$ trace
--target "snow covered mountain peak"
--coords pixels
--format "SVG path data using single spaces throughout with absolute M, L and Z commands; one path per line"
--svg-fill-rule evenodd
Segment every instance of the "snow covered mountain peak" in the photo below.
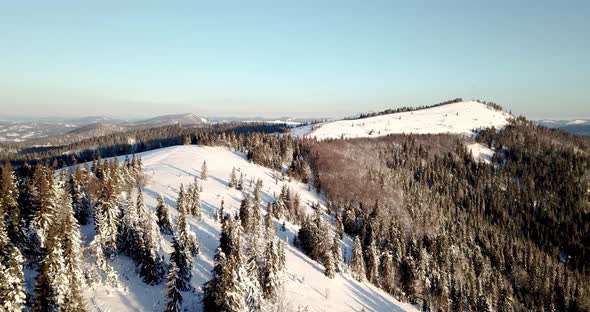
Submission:
M 375 137 L 403 133 L 427 134 L 444 133 L 471 135 L 474 129 L 493 127 L 499 128 L 504 127 L 512 116 L 505 112 L 495 109 L 490 106 L 474 101 L 463 101 L 422 109 L 351 120 L 340 120 L 294 128 L 292 133 L 299 136 L 314 137 L 318 139 L 327 139 L 369 137 Z

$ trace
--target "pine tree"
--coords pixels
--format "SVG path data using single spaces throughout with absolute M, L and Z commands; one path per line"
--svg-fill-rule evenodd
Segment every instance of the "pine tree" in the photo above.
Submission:
M 90 248 L 91 250 L 98 268 L 105 282 L 109 285 L 115 287 L 118 285 L 118 275 L 114 270 L 108 259 L 104 256 L 103 249 L 101 239 L 102 239 L 100 235 L 95 235 L 94 240 L 90 244 Z
M 262 285 L 263 295 L 266 300 L 270 300 L 272 301 L 276 299 L 280 288 L 283 283 L 283 269 L 280 262 L 279 246 L 275 239 L 270 239 L 266 247 L 265 253 L 266 257 L 266 261 L 264 262 L 262 276 L 263 274 Z
M 343 261 L 342 250 L 340 244 L 340 240 L 338 235 L 337 233 L 334 237 L 332 245 L 331 252 L 336 272 L 341 272 L 342 270 Z
M 178 276 L 176 280 L 177 288 L 183 291 L 187 291 L 191 289 L 190 283 L 192 275 L 192 260 L 183 243 L 182 241 L 178 239 L 175 234 L 172 244 L 173 250 L 170 256 L 170 262 L 175 264 L 178 270 Z
M 247 270 L 244 263 L 240 243 L 241 238 L 239 232 L 240 226 L 231 220 L 227 220 L 223 225 L 220 246 L 217 250 L 215 257 L 215 265 L 213 271 L 213 278 L 205 285 L 203 302 L 205 311 L 232 311 L 243 312 L 253 310 L 257 310 L 260 302 L 256 300 L 258 298 L 257 289 L 252 278 L 248 276 Z M 224 249 L 228 251 L 228 253 L 224 252 Z
M 200 221 L 202 217 L 201 212 L 201 205 L 199 188 L 197 184 L 195 183 L 189 190 L 190 203 L 188 208 L 190 212 L 190 214 L 194 216 Z
M 334 278 L 336 273 L 336 270 L 333 255 L 329 252 L 325 257 L 323 263 L 325 269 L 323 274 L 329 278 Z
M 383 289 L 392 295 L 394 291 L 394 282 L 395 276 L 393 258 L 388 252 L 383 252 L 381 257 L 380 266 L 380 284 Z
M 197 238 L 195 234 L 190 230 L 187 218 L 188 214 L 187 208 L 185 205 L 185 197 L 182 185 L 178 197 L 177 204 L 178 214 L 176 235 L 180 245 L 185 253 L 186 252 L 189 255 L 196 256 L 199 252 L 199 246 Z
M 243 228 L 245 232 L 249 232 L 251 227 L 249 226 L 251 225 L 252 213 L 250 205 L 249 196 L 246 194 L 244 194 L 244 198 L 241 203 L 239 210 L 239 216 L 242 228 Z
M 33 224 L 35 231 L 35 238 L 40 248 L 45 248 L 45 241 L 47 238 L 47 234 L 54 218 L 56 202 L 56 190 L 53 179 L 53 175 L 46 168 L 42 168 L 40 176 L 35 176 L 38 194 L 38 209 L 35 213 L 33 219 Z
M 273 220 L 273 213 L 272 204 L 268 202 L 267 211 L 267 212 L 264 219 L 264 225 L 267 235 L 275 235 L 275 230 Z
M 169 272 L 167 278 L 168 280 L 166 284 L 166 299 L 165 312 L 180 312 L 183 298 L 178 287 L 178 277 L 179 270 L 175 262 L 171 262 L 169 268 Z
M 241 282 L 243 285 L 245 293 L 245 300 L 249 311 L 260 311 L 261 309 L 262 294 L 261 289 L 259 278 L 260 274 L 258 263 L 257 254 L 255 253 L 246 259 L 246 263 L 244 267 L 246 275 L 242 277 L 243 281 Z
M 285 247 L 286 243 L 282 241 L 281 240 L 278 244 L 278 256 L 279 262 L 278 267 L 279 265 L 279 271 L 281 271 L 285 270 L 286 266 L 286 260 Z
M 200 176 L 201 180 L 206 181 L 208 176 L 208 171 L 206 161 L 203 161 L 201 168 Z
M 356 236 L 354 242 L 352 253 L 352 256 L 350 264 L 351 272 L 354 278 L 359 281 L 363 281 L 366 275 L 365 272 L 365 264 L 364 259 L 362 253 L 362 248 L 360 240 L 358 236 Z
M 140 252 L 140 248 L 143 244 L 139 218 L 140 216 L 131 192 L 128 192 L 127 199 L 122 219 L 121 217 L 119 240 L 121 250 L 127 253 L 132 258 L 137 261 L 141 258 Z
M 235 167 L 233 167 L 231 172 L 230 179 L 228 185 L 228 187 L 237 187 L 237 178 L 236 171 Z
M 71 194 L 72 200 L 72 204 L 74 211 L 75 216 L 78 221 L 80 225 L 87 225 L 90 217 L 90 201 L 88 197 L 88 194 L 84 187 L 82 182 L 83 178 L 83 172 L 78 165 L 75 170 L 73 174 L 70 175 L 68 183 L 68 188 Z
M 240 177 L 237 183 L 236 188 L 238 190 L 243 190 L 244 188 L 244 173 L 242 172 L 240 172 Z
M 336 233 L 339 238 L 339 239 L 343 239 L 344 235 L 344 227 L 342 221 L 341 214 L 337 212 L 336 214 L 336 218 L 335 223 Z
M 64 309 L 69 291 L 69 282 L 64 262 L 62 245 L 58 237 L 57 229 L 50 229 L 44 248 L 45 253 L 41 264 L 40 271 L 36 279 L 35 288 L 35 303 L 33 307 L 33 311 L 60 311 Z
M 215 265 L 212 271 L 212 279 L 205 283 L 203 294 L 203 307 L 205 312 L 213 312 L 220 311 L 224 301 L 224 295 L 227 282 L 224 278 L 226 276 L 226 272 L 225 268 L 227 260 L 225 254 L 219 246 L 216 251 L 214 258 Z
M 367 265 L 367 277 L 368 281 L 375 285 L 379 286 L 379 258 L 376 245 L 375 240 L 371 240 L 368 250 Z
M 113 165 L 105 164 L 106 168 L 100 179 L 100 190 L 99 197 L 97 201 L 95 216 L 96 220 L 96 227 L 97 235 L 101 236 L 101 245 L 104 254 L 107 259 L 112 259 L 115 255 L 118 239 L 120 215 L 120 211 L 117 205 L 120 192 L 120 186 L 118 183 L 118 169 Z
M 18 248 L 0 242 L 0 311 L 23 311 L 26 297 L 26 292 L 24 284 L 23 264 L 24 260 Z M 6 257 L 2 255 L 6 253 Z
M 138 193 L 137 207 L 139 212 L 141 232 L 142 238 L 140 248 L 140 252 L 141 256 L 140 261 L 140 274 L 146 283 L 150 285 L 159 284 L 164 274 L 163 260 L 162 259 L 158 252 L 159 247 L 158 243 L 160 238 L 157 223 L 154 219 L 151 213 L 147 211 L 143 202 L 143 193 L 140 189 Z
M 186 209 L 186 204 L 185 193 L 183 184 L 180 185 L 179 193 L 177 199 L 177 203 L 176 207 L 178 212 L 180 213 L 182 211 Z
M 68 291 L 64 305 L 64 311 L 85 311 L 82 295 L 82 290 L 84 285 L 84 281 L 82 269 L 82 251 L 80 235 L 80 228 L 75 217 L 70 193 L 64 192 L 60 202 L 61 209 L 60 213 L 63 217 L 62 226 L 61 226 L 63 246 L 63 255 L 64 267 L 68 281 Z
M 249 311 L 250 305 L 249 307 L 250 302 L 247 302 L 248 292 L 247 283 L 249 279 L 245 268 L 242 261 L 239 240 L 236 245 L 237 247 L 234 253 L 230 254 L 228 257 L 227 263 L 224 268 L 227 272 L 227 288 L 225 291 L 224 295 L 226 299 L 224 307 L 227 311 L 244 312 Z
M 9 162 L 2 167 L 2 171 L 0 183 L 0 222 L 5 222 L 8 236 L 11 242 L 17 246 L 21 245 L 23 237 L 21 227 L 21 215 L 20 208 L 18 204 L 18 190 L 12 167 Z
M 172 235 L 173 233 L 172 224 L 168 207 L 164 202 L 164 197 L 160 194 L 157 199 L 156 214 L 158 220 L 157 223 L 161 233 L 165 235 Z

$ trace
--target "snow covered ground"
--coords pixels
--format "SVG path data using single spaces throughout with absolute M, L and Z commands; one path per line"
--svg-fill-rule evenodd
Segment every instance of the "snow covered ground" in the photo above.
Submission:
M 421 110 L 384 115 L 354 120 L 341 120 L 299 127 L 292 130 L 292 135 L 312 137 L 319 139 L 329 139 L 385 136 L 389 134 L 406 133 L 424 134 L 429 133 L 447 133 L 471 135 L 473 129 L 484 128 L 493 126 L 498 128 L 506 125 L 511 117 L 508 113 L 495 110 L 483 104 L 473 101 L 468 101 L 448 104 Z
M 274 200 L 274 196 L 279 194 L 282 183 L 288 183 L 291 190 L 299 193 L 303 207 L 311 212 L 310 204 L 319 200 L 319 195 L 302 183 L 296 182 L 281 181 L 279 172 L 247 162 L 244 154 L 226 148 L 189 145 L 164 148 L 139 154 L 143 162 L 144 173 L 149 177 L 144 192 L 146 205 L 154 211 L 158 194 L 162 194 L 167 204 L 174 207 L 180 184 L 188 185 L 199 175 L 202 162 L 207 161 L 208 171 L 208 179 L 202 185 L 201 201 L 203 212 L 203 220 L 199 221 L 190 216 L 190 227 L 198 236 L 201 246 L 201 253 L 194 260 L 192 284 L 197 290 L 193 293 L 183 293 L 185 308 L 189 311 L 200 311 L 200 291 L 203 284 L 210 279 L 214 252 L 219 243 L 220 224 L 213 219 L 213 212 L 220 207 L 221 199 L 227 212 L 234 213 L 238 210 L 242 197 L 241 191 L 226 187 L 233 167 L 245 174 L 245 179 L 249 192 L 254 188 L 249 184 L 249 180 L 263 179 L 262 199 L 266 202 Z M 311 311 L 398 311 L 416 310 L 410 305 L 401 303 L 383 291 L 367 283 L 360 283 L 352 279 L 348 273 L 339 274 L 333 279 L 329 279 L 323 275 L 323 266 L 307 257 L 291 245 L 298 228 L 287 222 L 286 231 L 277 230 L 279 237 L 289 242 L 286 252 L 287 266 L 285 289 L 285 300 L 292 311 L 304 310 Z M 120 254 L 114 264 L 119 276 L 122 287 L 118 289 L 100 285 L 86 289 L 85 294 L 89 308 L 93 311 L 162 311 L 164 302 L 164 283 L 157 286 L 147 286 L 135 272 L 132 260 Z M 169 236 L 164 236 L 161 241 L 163 253 L 167 262 L 169 254 L 172 250 Z M 345 238 L 343 246 L 346 250 L 346 254 L 350 256 L 352 244 L 350 238 Z M 92 229 L 87 226 L 82 230 L 87 243 L 92 237 Z M 174 220 L 177 216 L 176 209 L 170 209 Z M 274 220 L 278 230 L 282 221 Z
M 486 146 L 480 143 L 473 143 L 471 144 L 467 144 L 467 150 L 471 152 L 475 160 L 489 164 L 494 154 L 494 150 L 493 150 Z

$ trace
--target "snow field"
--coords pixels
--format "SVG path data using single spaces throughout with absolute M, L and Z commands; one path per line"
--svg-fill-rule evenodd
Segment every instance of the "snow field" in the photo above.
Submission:
M 233 167 L 243 173 L 246 190 L 251 193 L 257 178 L 263 181 L 261 196 L 263 208 L 279 194 L 283 183 L 287 183 L 292 192 L 297 192 L 301 199 L 302 208 L 312 213 L 311 203 L 321 201 L 320 196 L 306 185 L 295 181 L 281 181 L 281 173 L 246 161 L 245 154 L 221 147 L 187 145 L 159 149 L 135 155 L 141 157 L 147 181 L 144 191 L 146 207 L 154 211 L 158 194 L 163 194 L 166 204 L 176 208 L 176 198 L 181 184 L 188 187 L 199 174 L 203 161 L 207 161 L 208 179 L 198 183 L 202 185 L 201 202 L 203 217 L 201 222 L 189 216 L 190 229 L 197 234 L 200 244 L 200 254 L 194 258 L 192 284 L 196 291 L 183 293 L 183 307 L 189 311 L 201 311 L 200 298 L 201 288 L 211 277 L 214 253 L 219 244 L 220 224 L 213 219 L 213 213 L 220 208 L 221 200 L 224 200 L 224 210 L 231 214 L 237 213 L 243 196 L 242 191 L 226 187 Z M 306 308 L 310 311 L 398 311 L 416 310 L 410 305 L 399 302 L 388 294 L 368 283 L 360 283 L 352 279 L 348 273 L 339 274 L 332 280 L 323 275 L 323 266 L 308 257 L 292 246 L 293 237 L 297 234 L 298 227 L 287 222 L 285 232 L 278 230 L 283 220 L 275 220 L 278 236 L 289 243 L 286 249 L 285 301 L 290 310 L 295 311 Z M 108 286 L 98 285 L 87 288 L 84 294 L 90 311 L 162 311 L 164 304 L 164 282 L 156 286 L 147 286 L 135 271 L 135 265 L 131 259 L 120 254 L 113 264 L 122 287 L 116 289 Z M 161 252 L 167 262 L 172 249 L 170 236 L 161 236 Z M 86 244 L 92 239 L 93 231 L 92 226 L 85 226 L 82 235 Z M 352 241 L 347 236 L 342 243 L 347 255 L 351 254 Z M 173 207 L 170 211 L 174 222 L 178 213 Z
M 508 113 L 498 111 L 478 102 L 472 101 L 453 103 L 415 111 L 390 114 L 354 120 L 342 120 L 294 128 L 292 134 L 298 136 L 314 137 L 320 140 L 325 139 L 351 138 L 384 136 L 391 134 L 408 133 L 423 134 L 446 133 L 471 135 L 473 129 L 492 127 L 500 128 L 506 125 L 511 117 Z

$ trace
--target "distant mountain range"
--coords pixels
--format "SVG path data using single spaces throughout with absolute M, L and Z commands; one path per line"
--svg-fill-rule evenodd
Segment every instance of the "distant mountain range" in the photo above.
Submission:
M 557 128 L 562 130 L 566 132 L 578 135 L 586 135 L 586 136 L 590 135 L 590 119 L 577 119 L 575 120 L 536 120 L 535 122 L 541 125 L 551 128 Z
M 237 122 L 250 122 L 283 123 L 293 126 L 309 121 L 305 119 L 295 119 L 288 117 L 273 118 L 255 117 L 213 117 L 209 119 L 194 113 L 164 115 L 146 119 L 132 120 L 126 120 L 100 116 L 91 116 L 76 118 L 64 118 L 52 117 L 32 119 L 0 119 L 0 143 L 20 143 L 25 142 L 31 145 L 55 145 L 97 136 L 107 135 L 112 133 L 130 130 L 151 128 L 171 125 L 198 126 L 214 123 Z
M 127 130 L 140 129 L 170 125 L 177 125 L 196 126 L 210 123 L 205 117 L 191 113 L 185 114 L 165 115 L 142 120 L 129 121 L 99 116 L 93 116 L 78 118 L 43 118 L 35 120 L 6 120 L 0 121 L 0 142 L 12 143 L 16 143 L 41 139 L 45 142 L 49 142 L 58 143 L 67 140 L 74 140 L 103 135 Z

